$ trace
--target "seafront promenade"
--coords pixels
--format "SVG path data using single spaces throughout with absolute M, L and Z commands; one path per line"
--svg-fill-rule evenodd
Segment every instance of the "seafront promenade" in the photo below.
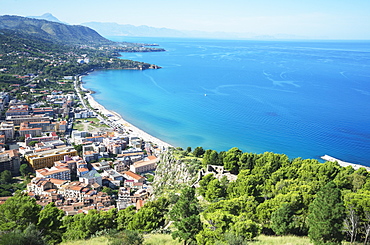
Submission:
M 346 162 L 330 156 L 329 155 L 325 155 L 320 158 L 327 161 L 335 162 L 338 162 L 339 165 L 343 167 L 351 166 L 356 170 L 360 168 L 364 168 L 368 171 L 370 171 L 370 167 L 367 167 L 362 165 Z

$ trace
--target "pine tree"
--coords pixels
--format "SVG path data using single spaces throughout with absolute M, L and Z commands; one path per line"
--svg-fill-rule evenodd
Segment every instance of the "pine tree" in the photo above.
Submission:
M 316 245 L 323 244 L 340 244 L 344 237 L 343 232 L 343 223 L 345 216 L 345 209 L 340 191 L 333 182 L 329 182 L 318 192 L 316 197 L 314 201 L 310 204 L 309 211 L 308 219 L 309 227 L 308 235 L 313 243 Z
M 278 208 L 276 211 L 272 213 L 271 218 L 271 226 L 274 232 L 278 235 L 283 235 L 292 234 L 294 227 L 293 218 L 294 212 L 290 204 L 284 204 Z
M 173 238 L 179 238 L 179 240 L 183 240 L 185 244 L 191 244 L 195 243 L 195 235 L 200 231 L 202 227 L 200 219 L 199 212 L 198 202 L 195 196 L 195 192 L 193 188 L 188 187 L 183 189 L 179 199 L 170 212 L 170 217 L 174 222 L 174 226 L 178 229 L 172 233 Z

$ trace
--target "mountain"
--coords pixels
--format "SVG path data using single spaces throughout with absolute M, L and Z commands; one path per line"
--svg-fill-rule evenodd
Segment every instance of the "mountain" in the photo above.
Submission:
M 150 37 L 175 37 L 198 38 L 213 38 L 236 39 L 254 39 L 263 40 L 286 39 L 308 39 L 307 37 L 291 35 L 287 34 L 265 35 L 258 35 L 254 33 L 230 32 L 218 32 L 196 31 L 178 30 L 166 28 L 159 28 L 147 26 L 145 25 L 137 26 L 126 24 L 121 24 L 106 22 L 88 22 L 80 24 L 89 27 L 95 30 L 105 37 L 114 36 L 127 36 Z
M 232 33 L 220 32 L 215 32 L 193 31 L 188 31 L 178 30 L 166 28 L 159 28 L 147 26 L 145 25 L 137 26 L 126 24 L 109 23 L 109 22 L 104 23 L 100 22 L 89 22 L 80 24 L 89 27 L 95 30 L 104 36 L 128 36 L 151 37 L 187 37 L 210 38 L 246 38 L 252 36 L 249 34 Z
M 88 22 L 86 23 L 82 23 L 81 25 L 89 27 L 95 30 L 104 36 L 134 36 L 147 37 L 145 36 L 152 37 L 186 37 L 186 34 L 181 31 L 165 28 L 157 28 L 144 25 L 140 26 L 136 26 L 127 24 L 124 25 L 115 23 L 111 23 L 107 22 L 108 23 L 94 22 Z
M 55 22 L 63 24 L 69 24 L 65 22 L 63 22 L 61 21 L 54 16 L 50 13 L 46 13 L 40 16 L 27 16 L 27 18 L 39 19 Z
M 68 25 L 50 21 L 31 18 L 16 16 L 5 15 L 0 17 L 0 29 L 11 30 L 16 31 L 20 33 L 27 34 L 43 40 L 56 42 L 70 44 L 92 44 L 113 43 L 107 39 L 103 37 L 95 31 L 85 26 L 75 25 Z

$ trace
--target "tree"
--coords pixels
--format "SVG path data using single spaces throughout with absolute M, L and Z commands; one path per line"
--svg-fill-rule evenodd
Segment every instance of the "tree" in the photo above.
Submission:
M 5 171 L 1 172 L 0 177 L 0 183 L 2 184 L 11 183 L 12 181 L 12 175 L 10 171 L 8 170 L 3 170 Z
M 199 182 L 199 188 L 197 189 L 199 194 L 203 196 L 204 198 L 208 189 L 208 185 L 211 181 L 216 179 L 213 174 L 209 174 L 202 177 L 202 178 Z
M 191 147 L 187 147 L 187 150 L 186 151 L 188 154 L 191 153 L 192 150 Z
M 309 228 L 308 235 L 311 241 L 315 244 L 340 244 L 344 237 L 342 232 L 343 228 L 343 223 L 345 216 L 345 209 L 340 191 L 333 182 L 329 182 L 318 192 L 316 197 L 309 207 L 309 211 L 308 220 Z
M 210 150 L 206 150 L 203 157 L 202 162 L 203 167 L 206 167 L 208 165 L 218 165 L 218 155 L 217 151 L 208 149 Z
M 27 164 L 22 164 L 20 167 L 20 172 L 22 176 L 27 176 L 29 172 L 29 168 Z
M 210 181 L 207 186 L 207 190 L 205 194 L 205 199 L 208 201 L 212 202 L 226 196 L 226 192 L 225 187 L 221 185 L 220 181 L 218 179 L 214 179 Z
M 163 218 L 163 214 L 157 208 L 153 207 L 144 206 L 134 215 L 132 220 L 128 223 L 128 230 L 143 232 L 149 232 L 160 227 L 162 224 Z
M 192 244 L 196 242 L 195 236 L 201 229 L 202 227 L 200 219 L 199 212 L 198 202 L 195 196 L 195 192 L 193 188 L 189 187 L 183 189 L 180 196 L 178 200 L 170 212 L 170 217 L 174 222 L 174 226 L 178 229 L 172 233 L 174 239 L 178 238 L 180 241 L 184 241 L 184 244 Z
M 136 210 L 134 206 L 130 206 L 122 210 L 119 210 L 117 220 L 117 229 L 120 230 L 126 230 L 128 225 L 133 218 L 136 212 Z
M 195 157 L 199 157 L 203 156 L 203 155 L 205 152 L 203 148 L 201 147 L 196 147 L 193 152 L 193 154 Z
M 352 245 L 356 238 L 359 226 L 359 217 L 354 207 L 352 205 L 348 207 L 348 208 L 346 217 L 344 221 L 344 229 L 350 237 L 350 241 Z
M 0 231 L 7 231 L 14 230 L 18 229 L 23 230 L 27 228 L 29 224 L 36 224 L 38 220 L 38 216 L 41 209 L 41 206 L 36 203 L 36 199 L 30 197 L 19 192 L 17 192 L 14 196 L 6 200 L 4 204 L 0 205 Z
M 288 204 L 284 204 L 278 209 L 272 213 L 271 218 L 271 227 L 274 232 L 278 235 L 284 235 L 291 234 L 294 228 L 293 219 L 294 211 L 293 213 L 292 207 Z
M 25 244 L 36 245 L 44 245 L 48 244 L 45 239 L 42 235 L 42 232 L 38 230 L 36 226 L 34 224 L 30 224 L 22 233 L 22 230 L 18 229 L 12 231 L 1 235 L 0 238 L 0 244 L 3 245 L 21 245 Z
M 247 240 L 251 240 L 259 235 L 261 230 L 258 224 L 247 218 L 247 216 L 242 214 L 243 215 L 237 216 L 239 217 L 234 218 L 234 222 L 231 228 L 231 229 L 236 236 L 239 236 Z
M 61 236 L 62 232 L 60 228 L 62 224 L 62 220 L 64 216 L 64 212 L 56 207 L 54 203 L 52 202 L 45 206 L 43 210 L 39 213 L 39 216 L 37 226 L 41 231 L 43 231 L 44 236 L 47 241 L 52 244 L 59 243 L 61 242 Z
M 40 142 L 37 141 L 32 141 L 28 143 L 28 146 L 34 147 L 35 145 L 36 144 Z
M 113 193 L 112 189 L 109 187 L 103 187 L 102 192 L 104 192 L 109 195 L 112 195 Z
M 223 160 L 224 168 L 234 174 L 237 174 L 239 171 L 239 160 L 243 152 L 236 147 L 235 147 L 226 152 L 224 157 Z

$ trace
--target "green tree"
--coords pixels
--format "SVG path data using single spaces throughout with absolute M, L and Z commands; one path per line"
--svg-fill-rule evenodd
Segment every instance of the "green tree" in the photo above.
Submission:
M 258 158 L 258 155 L 253 153 L 243 153 L 240 158 L 239 167 L 240 165 L 240 170 L 250 169 L 251 171 L 254 168 L 255 162 Z
M 5 171 L 1 172 L 0 177 L 0 182 L 1 184 L 12 183 L 12 173 L 8 170 L 3 170 Z
M 345 216 L 345 210 L 340 190 L 336 186 L 333 182 L 329 182 L 318 192 L 316 197 L 309 207 L 309 212 L 308 219 L 309 229 L 308 234 L 311 241 L 315 244 L 340 244 L 344 237 L 343 234 L 343 223 Z
M 294 227 L 293 218 L 294 212 L 290 204 L 282 204 L 276 211 L 272 213 L 271 218 L 271 227 L 274 232 L 278 235 L 283 235 L 292 234 Z
M 217 151 L 208 149 L 208 150 L 205 151 L 202 161 L 202 166 L 205 167 L 208 165 L 218 165 L 219 161 L 218 160 L 218 155 Z
M 174 226 L 178 229 L 171 234 L 174 239 L 178 238 L 180 240 L 184 241 L 184 244 L 193 244 L 196 242 L 195 235 L 200 231 L 202 227 L 200 219 L 199 212 L 198 202 L 195 197 L 195 193 L 194 189 L 190 187 L 185 187 L 187 188 L 183 189 L 179 198 L 179 199 L 173 207 L 169 214 L 171 218 L 174 222 Z
M 108 195 L 112 195 L 113 193 L 112 189 L 108 187 L 103 187 L 102 192 L 104 192 L 108 194 Z
M 207 213 L 203 213 L 202 215 L 204 220 L 203 229 L 196 235 L 196 239 L 199 245 L 200 244 L 214 244 L 216 240 L 221 240 L 224 238 L 223 235 L 230 230 L 230 227 L 232 223 L 235 216 L 223 211 L 219 210 L 215 211 L 217 212 Z
M 196 147 L 193 152 L 193 154 L 195 157 L 199 157 L 204 156 L 202 155 L 206 152 L 205 151 L 202 147 Z
M 20 172 L 22 176 L 27 176 L 29 172 L 29 168 L 27 164 L 21 164 L 20 168 Z
M 26 229 L 22 231 L 23 230 L 17 229 L 12 231 L 1 235 L 0 238 L 0 245 L 44 245 L 48 244 L 46 240 L 42 235 L 42 232 L 39 230 L 37 228 L 34 224 L 31 224 L 26 227 Z
M 164 213 L 163 215 L 157 208 L 153 207 L 146 207 L 144 206 L 135 214 L 133 218 L 128 224 L 128 230 L 135 230 L 141 232 L 149 232 L 160 227 L 162 223 Z
M 226 192 L 225 187 L 221 185 L 220 181 L 218 179 L 214 179 L 210 181 L 207 186 L 207 190 L 205 194 L 205 199 L 208 201 L 212 202 L 217 200 L 226 196 Z
M 43 231 L 43 234 L 46 240 L 51 244 L 60 243 L 62 239 L 61 234 L 62 234 L 62 230 L 60 228 L 62 224 L 62 220 L 64 216 L 64 212 L 56 207 L 54 203 L 49 203 L 51 204 L 46 205 L 43 210 L 39 213 L 39 216 L 37 226 L 39 229 Z
M 242 151 L 240 150 L 236 147 L 232 148 L 226 152 L 224 157 L 223 159 L 223 163 L 225 170 L 227 170 L 234 174 L 238 174 L 239 170 L 239 161 L 242 154 Z
M 133 218 L 136 212 L 136 208 L 134 206 L 130 206 L 122 210 L 119 210 L 117 218 L 117 229 L 120 230 L 126 230 L 129 224 Z
M 32 141 L 28 143 L 28 146 L 34 147 L 35 145 L 36 144 L 40 142 L 37 141 Z
M 197 189 L 199 194 L 203 196 L 204 198 L 208 189 L 208 185 L 211 181 L 216 179 L 213 174 L 209 174 L 202 177 L 202 178 L 199 182 L 199 188 Z
M 259 235 L 261 230 L 259 225 L 255 222 L 247 218 L 247 216 L 243 214 L 241 214 L 241 215 L 235 218 L 233 224 L 231 228 L 232 232 L 237 236 L 239 236 L 246 240 L 251 240 Z
M 38 220 L 39 213 L 41 209 L 40 205 L 36 204 L 36 199 L 30 197 L 19 192 L 17 192 L 14 196 L 6 200 L 4 204 L 0 205 L 0 230 L 3 231 L 17 230 L 15 229 L 25 230 L 29 224 L 36 224 Z
M 82 146 L 80 143 L 79 145 L 74 145 L 74 147 L 73 145 L 74 149 L 79 153 L 77 154 L 81 156 L 82 152 Z

